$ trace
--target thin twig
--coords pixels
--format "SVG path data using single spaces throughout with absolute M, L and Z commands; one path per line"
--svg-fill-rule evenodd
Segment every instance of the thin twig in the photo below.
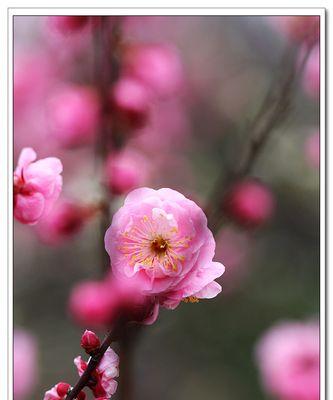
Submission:
M 242 178 L 248 174 L 252 169 L 257 159 L 264 147 L 271 133 L 285 121 L 290 112 L 296 84 L 303 70 L 312 48 L 309 46 L 306 50 L 301 61 L 298 64 L 297 57 L 297 49 L 290 47 L 283 56 L 279 71 L 284 70 L 287 65 L 287 70 L 284 76 L 277 75 L 273 81 L 258 111 L 250 125 L 246 127 L 246 131 L 250 133 L 250 139 L 243 151 L 238 166 L 227 174 L 222 171 L 217 181 L 215 190 L 208 203 L 207 211 L 210 227 L 215 234 L 220 228 L 223 216 L 223 211 L 221 208 L 221 204 L 225 195 L 233 182 Z

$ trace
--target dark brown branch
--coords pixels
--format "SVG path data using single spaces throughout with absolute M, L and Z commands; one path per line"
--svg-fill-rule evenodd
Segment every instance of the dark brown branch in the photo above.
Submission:
M 286 51 L 278 71 L 284 71 L 287 65 L 286 73 L 281 77 L 279 73 L 273 81 L 258 111 L 250 125 L 245 128 L 250 134 L 250 139 L 243 151 L 238 166 L 226 176 L 223 170 L 217 181 L 216 188 L 208 203 L 207 212 L 209 223 L 213 233 L 217 232 L 221 224 L 223 216 L 223 212 L 221 209 L 221 203 L 231 184 L 249 174 L 268 139 L 271 133 L 285 121 L 290 112 L 296 84 L 303 70 L 312 48 L 308 47 L 303 56 L 300 62 L 297 60 L 298 48 L 292 47 Z

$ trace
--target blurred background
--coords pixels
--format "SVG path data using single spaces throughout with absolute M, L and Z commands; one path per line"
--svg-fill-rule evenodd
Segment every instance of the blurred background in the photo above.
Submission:
M 94 20 L 87 26 L 73 26 L 45 17 L 16 16 L 14 23 L 14 165 L 23 147 L 33 147 L 40 158 L 55 156 L 62 160 L 64 185 L 60 200 L 81 206 L 101 201 L 101 182 L 110 190 L 111 209 L 117 211 L 128 191 L 137 186 L 170 187 L 193 199 L 205 209 L 216 190 L 223 191 L 223 180 L 239 163 L 242 153 L 250 140 L 251 130 L 247 128 L 260 107 L 272 81 L 284 71 L 280 64 L 287 47 L 300 54 L 305 50 L 302 35 L 308 20 L 299 25 L 282 17 L 251 16 L 161 17 L 121 17 L 121 52 L 124 65 L 120 75 L 123 85 L 117 92 L 110 87 L 110 101 L 122 122 L 120 131 L 122 146 L 108 155 L 107 162 L 101 165 L 96 156 L 96 142 L 100 128 L 100 106 L 96 90 L 94 70 Z M 225 263 L 226 271 L 220 281 L 224 291 L 213 300 L 181 305 L 174 312 L 163 310 L 157 322 L 141 332 L 134 354 L 134 371 L 135 399 L 226 399 L 230 400 L 271 398 L 263 389 L 254 355 L 255 345 L 265 331 L 280 320 L 303 320 L 319 317 L 319 53 L 315 44 L 302 72 L 297 77 L 288 118 L 271 132 L 243 186 L 231 192 L 232 208 L 217 204 L 227 216 L 216 233 L 216 260 Z M 72 220 L 60 229 L 56 214 L 33 226 L 14 222 L 14 323 L 16 332 L 27 336 L 29 350 L 21 360 L 16 382 L 29 370 L 33 376 L 15 392 L 15 400 L 42 398 L 43 393 L 59 381 L 76 382 L 77 374 L 72 361 L 81 352 L 79 339 L 85 327 L 77 323 L 68 306 L 73 287 L 83 281 L 102 279 L 105 273 L 101 252 L 100 217 L 98 213 L 75 224 Z M 149 105 L 131 86 L 133 78 L 150 87 Z M 116 24 L 119 17 L 111 17 L 109 23 Z

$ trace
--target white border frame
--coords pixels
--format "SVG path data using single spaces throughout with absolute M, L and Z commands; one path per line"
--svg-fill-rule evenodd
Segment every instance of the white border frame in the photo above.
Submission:
M 317 15 L 321 16 L 320 69 L 321 74 L 320 119 L 320 152 L 321 156 L 320 163 L 320 303 L 321 380 L 321 400 L 325 398 L 329 391 L 326 387 L 326 291 L 327 284 L 326 277 L 326 154 L 326 79 L 326 17 L 324 8 L 236 8 L 202 7 L 142 7 L 138 8 L 128 7 L 92 7 L 81 8 L 65 7 L 46 7 L 14 8 L 8 7 L 7 12 L 8 33 L 4 23 L 2 29 L 2 39 L 5 43 L 8 34 L 7 50 L 8 64 L 8 81 L 4 75 L 1 80 L 3 87 L 7 86 L 7 101 L 8 112 L 1 113 L 7 120 L 8 133 L 7 145 L 0 148 L 0 156 L 2 160 L 9 158 L 4 168 L 0 169 L 1 182 L 7 182 L 8 195 L 3 205 L 1 201 L 2 216 L 6 216 L 7 230 L 5 234 L 6 226 L 1 226 L 1 237 L 7 237 L 7 250 L 5 239 L 1 243 L 4 256 L 7 252 L 7 269 L 0 293 L 0 315 L 7 315 L 7 324 L 8 336 L 0 335 L 0 351 L 4 358 L 5 353 L 8 360 L 7 369 L 4 364 L 0 382 L 0 398 L 12 399 L 12 358 L 11 351 L 13 343 L 12 321 L 13 309 L 13 245 L 12 241 L 13 233 L 12 181 L 13 161 L 11 157 L 13 153 L 12 90 L 11 91 L 13 81 L 12 70 L 13 42 L 13 17 L 17 15 L 99 15 L 193 15 L 223 15 L 227 16 L 236 15 L 250 16 L 271 15 Z M 3 322 L 0 329 L 5 331 Z M 4 268 L 4 262 L 0 268 Z

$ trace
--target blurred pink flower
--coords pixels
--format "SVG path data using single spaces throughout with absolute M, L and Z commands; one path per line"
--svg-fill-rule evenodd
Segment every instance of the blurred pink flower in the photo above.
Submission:
M 125 53 L 124 64 L 124 74 L 132 76 L 140 80 L 150 88 L 155 95 L 162 97 L 171 96 L 181 88 L 184 76 L 182 64 L 177 49 L 171 45 L 163 43 L 164 44 L 146 44 L 130 46 Z
M 224 201 L 223 207 L 227 215 L 240 225 L 251 227 L 256 227 L 264 223 L 272 217 L 275 206 L 275 201 L 272 193 L 268 187 L 256 179 L 251 178 L 237 183 L 230 189 Z
M 256 349 L 257 362 L 259 367 L 263 384 L 268 393 L 276 397 L 281 400 L 319 400 L 320 396 L 319 390 L 320 386 L 320 358 L 319 335 L 319 326 L 317 322 L 312 321 L 303 323 L 295 321 L 286 321 L 278 324 L 269 329 L 258 342 Z
M 141 186 L 146 183 L 150 173 L 150 164 L 147 158 L 143 155 L 135 150 L 127 147 L 124 150 L 110 154 L 107 159 L 105 168 L 106 182 L 111 192 L 118 195 L 120 194 L 124 194 L 135 188 Z
M 60 160 L 54 157 L 50 157 L 36 161 L 37 156 L 35 152 L 32 148 L 24 148 L 20 154 L 17 166 L 14 172 L 14 215 L 16 219 L 25 224 L 36 224 L 42 216 L 47 214 L 51 209 L 54 203 L 58 198 L 62 188 L 62 180 L 61 173 L 63 168 Z
M 62 34 L 70 34 L 78 32 L 82 30 L 88 24 L 90 17 L 86 16 L 48 16 L 48 25 L 51 29 L 56 31 Z
M 308 136 L 305 142 L 305 149 L 304 147 L 306 159 L 311 166 L 315 168 L 319 168 L 320 166 L 320 132 L 318 131 Z
M 108 348 L 103 357 L 96 370 L 92 373 L 92 377 L 95 379 L 96 383 L 89 385 L 94 394 L 95 398 L 99 398 L 104 397 L 108 399 L 116 392 L 117 387 L 117 383 L 114 378 L 119 377 L 119 358 L 117 354 L 110 348 Z M 87 367 L 87 362 L 83 360 L 80 356 L 79 356 L 74 359 L 74 364 L 76 365 L 79 375 L 81 376 Z
M 110 98 L 118 120 L 126 127 L 133 129 L 141 128 L 146 124 L 148 119 L 151 99 L 149 89 L 142 83 L 139 80 L 127 77 L 122 77 L 113 87 L 111 93 Z
M 311 97 L 315 99 L 319 99 L 320 89 L 320 54 L 319 45 L 312 50 L 305 66 L 304 73 L 302 79 L 303 87 L 306 93 Z
M 24 400 L 30 395 L 37 381 L 37 347 L 35 339 L 31 334 L 23 330 L 15 329 L 14 332 L 14 357 L 13 361 L 14 365 L 14 374 L 13 379 L 14 381 L 13 392 L 15 400 Z
M 145 324 L 151 324 L 156 320 L 158 313 L 158 305 L 153 298 L 146 296 L 139 292 L 135 281 L 131 282 L 125 279 L 114 279 L 114 277 L 109 277 L 103 281 L 87 281 L 76 285 L 72 291 L 69 302 L 69 311 L 74 318 L 80 325 L 95 328 L 104 328 L 109 326 L 115 322 L 119 316 L 128 320 L 138 322 Z
M 48 214 L 41 219 L 36 227 L 36 231 L 41 241 L 50 245 L 59 245 L 71 238 L 80 232 L 88 221 L 98 212 L 98 207 L 91 205 L 85 205 L 66 200 L 62 200 L 57 203 Z
M 283 33 L 290 39 L 296 42 L 302 42 L 304 41 L 311 44 L 319 40 L 320 34 L 320 17 L 315 15 L 299 16 L 293 15 L 295 16 L 277 16 L 270 18 L 270 20 L 276 28 L 277 28 Z
M 62 382 L 60 382 L 57 384 L 45 393 L 44 396 L 43 400 L 65 400 L 65 397 L 66 399 L 68 391 L 72 388 L 71 387 L 68 383 Z M 85 400 L 86 396 L 84 392 L 81 391 L 77 397 L 77 400 Z
M 72 147 L 90 143 L 95 139 L 99 127 L 100 117 L 100 104 L 97 94 L 94 89 L 88 86 L 69 85 L 58 89 L 49 100 L 47 107 L 47 114 L 52 134 L 59 143 L 65 147 Z
M 212 261 L 215 250 L 215 242 L 212 234 L 207 225 L 207 220 L 202 210 L 193 202 L 174 190 L 164 189 L 155 190 L 147 188 L 133 190 L 127 197 L 124 204 L 113 217 L 112 223 L 105 236 L 105 246 L 110 256 L 112 269 L 115 276 L 124 279 L 134 279 L 142 291 L 147 295 L 155 296 L 157 301 L 164 307 L 174 309 L 183 300 L 215 297 L 221 290 L 220 285 L 213 280 L 224 274 L 224 265 Z

